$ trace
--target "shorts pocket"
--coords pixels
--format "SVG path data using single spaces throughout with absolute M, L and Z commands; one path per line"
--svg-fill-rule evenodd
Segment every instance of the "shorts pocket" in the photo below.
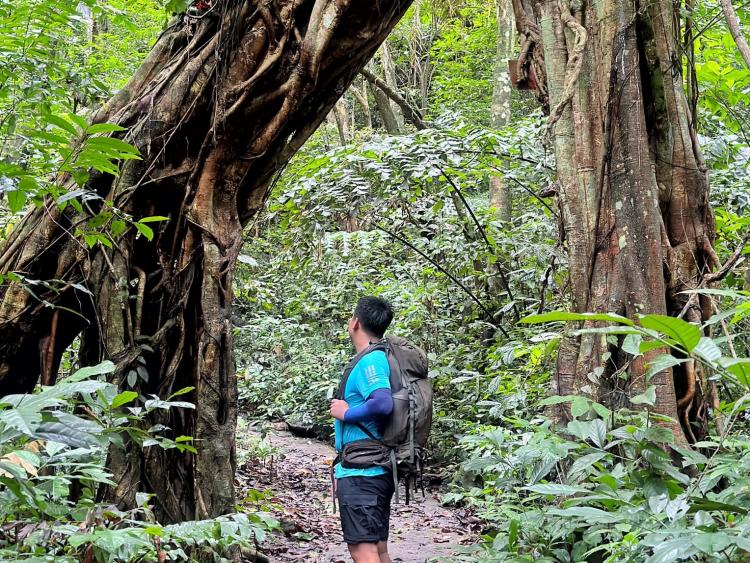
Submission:
M 359 494 L 353 495 L 345 495 L 340 498 L 339 501 L 342 506 L 377 506 L 378 502 L 377 495 Z

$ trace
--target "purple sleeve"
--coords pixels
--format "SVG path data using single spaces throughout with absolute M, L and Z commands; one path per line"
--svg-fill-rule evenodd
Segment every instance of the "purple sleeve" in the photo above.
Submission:
M 393 409 L 393 401 L 390 389 L 380 388 L 373 391 L 362 405 L 348 409 L 344 415 L 344 422 L 351 423 L 363 422 L 382 418 L 390 415 Z

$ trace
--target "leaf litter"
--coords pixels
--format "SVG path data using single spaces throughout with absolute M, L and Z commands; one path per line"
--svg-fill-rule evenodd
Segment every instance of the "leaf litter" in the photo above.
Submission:
M 263 509 L 279 520 L 281 530 L 271 534 L 269 540 L 259 547 L 274 562 L 349 563 L 351 559 L 342 537 L 338 514 L 334 514 L 331 496 L 330 468 L 335 452 L 329 445 L 316 440 L 298 437 L 281 430 L 271 430 L 263 436 L 256 430 L 249 429 L 238 432 L 239 464 L 237 472 L 238 496 L 248 510 Z M 399 503 L 392 502 L 389 551 L 394 563 L 420 563 L 428 561 L 449 561 L 459 547 L 474 543 L 478 521 L 464 509 L 450 509 L 440 505 L 441 487 L 426 483 L 425 498 L 421 492 L 413 493 L 410 505 L 404 505 L 403 484 Z

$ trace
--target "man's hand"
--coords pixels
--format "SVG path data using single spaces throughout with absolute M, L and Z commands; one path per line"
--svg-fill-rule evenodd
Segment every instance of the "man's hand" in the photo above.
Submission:
M 337 399 L 332 399 L 330 405 L 330 413 L 333 418 L 343 421 L 345 412 L 349 409 L 349 405 L 346 401 Z

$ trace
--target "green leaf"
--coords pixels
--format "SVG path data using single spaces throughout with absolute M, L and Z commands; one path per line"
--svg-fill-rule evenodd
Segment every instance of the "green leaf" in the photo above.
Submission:
M 650 385 L 644 392 L 631 398 L 630 401 L 633 404 L 645 404 L 651 406 L 655 405 L 656 399 L 656 389 L 654 385 Z
M 123 405 L 131 402 L 138 397 L 138 393 L 133 391 L 124 391 L 115 396 L 111 404 L 111 408 L 117 408 Z
M 78 136 L 78 132 L 75 126 L 62 117 L 51 114 L 46 115 L 46 120 L 50 123 L 64 130 L 74 136 Z
M 525 487 L 522 489 L 533 492 L 547 495 L 564 496 L 573 495 L 579 493 L 588 493 L 591 491 L 583 487 L 566 485 L 555 483 L 545 483 L 541 484 L 537 484 Z
M 17 213 L 23 210 L 26 204 L 27 196 L 25 192 L 21 190 L 14 190 L 12 191 L 6 192 L 7 196 L 8 205 L 12 213 Z
M 158 222 L 165 221 L 169 221 L 169 217 L 161 216 L 148 216 L 150 217 L 145 217 L 139 220 L 139 223 L 144 224 L 142 223 Z
M 592 313 L 576 313 L 559 311 L 549 313 L 530 315 L 518 321 L 527 324 L 533 324 L 562 321 L 607 321 L 622 324 L 629 326 L 634 326 L 634 324 L 630 319 L 616 314 Z
M 144 532 L 148 534 L 149 536 L 162 537 L 164 533 L 163 529 L 159 526 L 149 526 L 145 528 L 144 527 Z
M 573 399 L 571 403 L 571 415 L 573 418 L 577 418 L 589 412 L 589 400 L 584 397 L 579 396 Z
M 549 509 L 547 513 L 567 518 L 574 517 L 582 518 L 588 522 L 596 522 L 600 524 L 607 524 L 616 523 L 625 520 L 627 516 L 617 512 L 611 513 L 597 508 L 581 506 L 576 506 L 563 509 Z
M 606 425 L 602 419 L 594 419 L 589 421 L 584 421 L 574 420 L 568 423 L 567 428 L 568 432 L 582 440 L 591 440 L 596 446 L 601 448 L 605 445 L 606 441 L 607 430 Z
M 646 431 L 644 436 L 646 440 L 650 441 L 657 444 L 670 443 L 674 443 L 674 433 L 668 428 L 660 426 L 650 426 Z
M 147 240 L 152 241 L 154 236 L 154 233 L 152 229 L 146 225 L 139 222 L 132 223 L 136 228 Z
M 607 428 L 605 423 L 600 419 L 589 420 L 588 438 L 600 448 L 603 448 L 606 443 Z
M 568 476 L 571 477 L 582 471 L 591 467 L 596 463 L 608 455 L 606 452 L 597 451 L 578 458 L 572 465 L 568 471 Z
M 545 406 L 554 405 L 573 401 L 579 398 L 579 396 L 573 395 L 564 395 L 566 396 L 558 395 L 553 395 L 545 398 L 539 402 L 540 405 Z
M 714 554 L 722 551 L 734 543 L 732 538 L 724 532 L 718 532 L 714 533 L 705 533 L 698 535 L 692 537 L 692 544 L 704 553 L 713 555 Z
M 714 511 L 719 511 L 735 513 L 746 515 L 750 512 L 747 508 L 741 506 L 725 503 L 704 498 L 699 498 L 697 499 L 693 499 L 691 505 L 690 512 L 695 512 L 699 510 Z
M 694 354 L 711 363 L 714 363 L 722 357 L 722 353 L 720 349 L 712 339 L 707 337 L 701 337 L 700 341 L 693 351 Z
M 74 448 L 79 448 L 90 447 L 97 444 L 94 433 L 86 430 L 89 426 L 82 426 L 79 422 L 87 422 L 77 417 L 63 419 L 56 422 L 46 422 L 39 425 L 34 434 L 34 437 L 67 445 Z
M 694 554 L 696 550 L 685 538 L 680 538 L 661 542 L 654 548 L 653 553 L 649 558 L 644 561 L 647 563 L 673 563 L 677 561 L 681 561 L 688 558 Z
M 170 400 L 175 397 L 182 395 L 187 394 L 193 391 L 196 388 L 193 386 L 190 386 L 182 388 L 181 389 L 171 394 L 168 398 Z
M 519 527 L 519 521 L 516 519 L 511 519 L 509 526 L 508 537 L 508 550 L 515 554 L 516 549 L 516 545 L 518 537 Z
M 116 367 L 114 363 L 108 360 L 94 366 L 86 367 L 80 369 L 64 380 L 67 382 L 74 381 L 78 381 L 89 378 L 93 376 L 112 373 Z
M 94 124 L 86 128 L 86 133 L 91 134 L 98 134 L 115 132 L 124 131 L 125 128 L 113 123 L 100 123 Z
M 101 150 L 110 154 L 114 153 L 115 154 L 122 158 L 127 156 L 132 157 L 140 155 L 138 149 L 126 142 L 113 137 L 91 137 L 86 140 L 86 145 L 89 147 Z
M 642 335 L 638 334 L 628 334 L 625 338 L 622 345 L 622 350 L 631 355 L 636 356 L 641 355 L 640 346 L 642 342 Z
M 658 340 L 646 340 L 640 343 L 639 349 L 640 353 L 644 354 L 653 350 L 660 349 L 665 347 L 664 343 Z
M 669 316 L 652 314 L 640 316 L 640 324 L 645 328 L 657 331 L 673 340 L 681 346 L 687 353 L 691 352 L 699 342 L 701 337 L 701 332 L 698 326 L 678 318 Z
M 116 238 L 124 232 L 126 228 L 126 223 L 121 220 L 113 220 L 111 226 L 111 232 L 112 236 Z
M 728 358 L 720 361 L 720 365 L 736 376 L 740 383 L 750 389 L 750 358 Z
M 679 359 L 669 354 L 662 354 L 650 361 L 648 363 L 649 368 L 645 375 L 645 379 L 648 381 L 655 375 L 660 372 L 685 362 L 687 359 Z

